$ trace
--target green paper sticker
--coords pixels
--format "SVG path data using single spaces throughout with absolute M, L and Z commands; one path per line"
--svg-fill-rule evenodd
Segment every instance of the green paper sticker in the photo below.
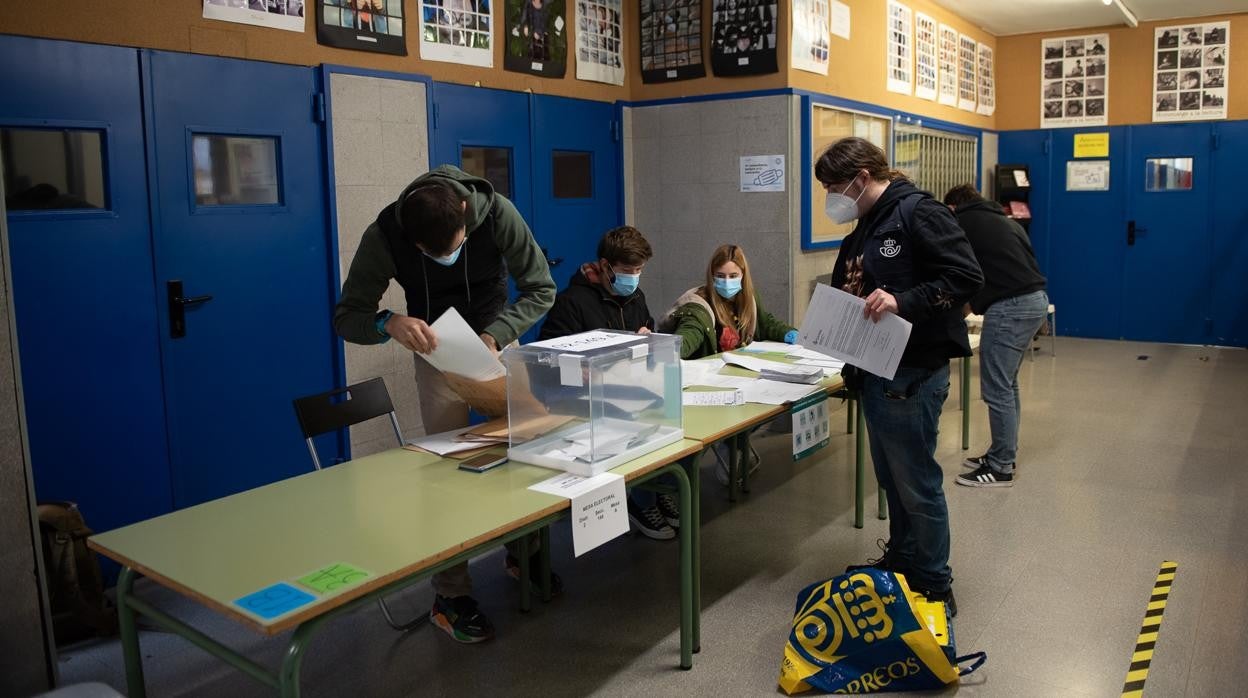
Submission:
M 355 584 L 369 577 L 371 574 L 345 563 L 337 563 L 301 577 L 297 580 L 300 584 L 321 594 L 329 594 Z

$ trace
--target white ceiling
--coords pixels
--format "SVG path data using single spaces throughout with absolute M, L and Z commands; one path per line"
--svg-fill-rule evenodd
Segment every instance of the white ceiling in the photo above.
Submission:
M 996 36 L 1120 25 L 1125 25 L 1124 14 L 1115 6 L 1105 6 L 1101 0 L 934 0 L 940 5 Z M 1243 12 L 1248 12 L 1248 0 L 1123 0 L 1124 4 L 1135 14 L 1140 22 Z

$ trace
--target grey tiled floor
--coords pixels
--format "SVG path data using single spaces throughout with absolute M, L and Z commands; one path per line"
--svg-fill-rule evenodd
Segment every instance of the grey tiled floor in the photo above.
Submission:
M 1242 696 L 1248 676 L 1248 466 L 1248 351 L 1059 338 L 1056 359 L 1043 350 L 1021 370 L 1024 409 L 1018 481 L 1011 489 L 976 490 L 953 485 L 962 456 L 956 381 L 945 409 L 938 458 L 945 465 L 953 535 L 952 563 L 960 610 L 956 629 L 960 650 L 988 650 L 989 663 L 954 692 L 991 696 L 1111 696 L 1119 693 L 1157 567 L 1165 559 L 1179 564 L 1145 694 L 1159 696 Z M 678 671 L 677 546 L 628 536 L 573 561 L 566 527 L 555 531 L 554 560 L 569 589 L 563 597 L 524 616 L 515 610 L 513 584 L 503 575 L 501 551 L 473 563 L 479 598 L 499 628 L 496 642 L 460 647 L 427 627 L 403 637 L 389 630 L 373 607 L 333 621 L 314 642 L 305 665 L 305 696 L 473 695 L 775 695 L 781 653 L 797 590 L 875 552 L 875 539 L 886 536 L 886 523 L 869 516 L 866 530 L 852 528 L 852 437 L 838 436 L 820 456 L 795 464 L 786 458 L 787 436 L 756 438 L 765 463 L 749 497 L 730 507 L 707 466 L 703 476 L 703 647 L 691 672 Z M 253 696 L 268 691 L 177 638 L 149 631 L 142 636 L 150 696 Z M 276 665 L 282 649 L 185 600 L 152 588 L 152 598 L 269 665 Z M 120 647 L 114 642 L 79 648 L 61 659 L 62 679 L 104 681 L 124 691 Z M 976 456 L 988 442 L 985 407 L 977 400 L 973 405 L 972 451 Z M 396 607 L 425 610 L 431 594 L 423 584 L 401 595 Z

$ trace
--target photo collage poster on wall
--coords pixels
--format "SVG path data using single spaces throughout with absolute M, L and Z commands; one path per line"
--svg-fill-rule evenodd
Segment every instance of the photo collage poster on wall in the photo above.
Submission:
M 937 97 L 939 78 L 937 34 L 937 23 L 933 18 L 925 14 L 915 12 L 915 96 L 927 100 L 935 100 Z
M 566 70 L 567 46 L 567 23 L 565 19 L 566 0 L 505 0 L 504 9 L 505 17 L 504 68 L 509 71 L 533 74 L 553 78 L 562 78 Z
M 359 50 L 403 56 L 407 55 L 405 36 L 406 18 L 403 11 L 403 0 L 317 0 L 317 40 L 320 44 L 340 48 Z
M 829 0 L 793 0 L 793 35 L 791 60 L 794 68 L 823 75 L 828 75 L 830 32 Z
M 621 0 L 576 0 L 577 52 L 577 79 L 619 85 L 624 83 L 622 12 Z
M 995 82 L 993 48 L 983 43 L 979 43 L 977 61 L 978 97 L 977 114 L 991 116 L 995 111 Z
M 712 20 L 711 61 L 714 74 L 721 76 L 741 76 L 773 73 L 778 72 L 777 33 L 779 14 L 776 0 L 712 0 Z
M 1154 55 L 1153 121 L 1159 122 L 1214 119 L 1227 119 L 1227 99 L 1229 80 L 1230 22 L 1223 22 L 1155 28 Z
M 297 32 L 305 32 L 304 0 L 203 0 L 202 18 L 260 26 Z
M 948 25 L 940 24 L 938 33 L 939 67 L 938 102 L 943 105 L 957 106 L 958 100 L 957 66 L 958 60 L 958 32 Z
M 493 67 L 493 27 L 491 13 L 492 0 L 420 0 L 420 57 L 425 60 L 432 60 L 484 67 Z
M 1041 127 L 1057 127 L 1107 124 L 1108 104 L 1108 71 L 1110 43 L 1108 33 L 1082 36 L 1047 39 L 1042 42 Z
M 706 73 L 702 45 L 702 0 L 640 0 L 640 45 L 642 78 L 644 83 L 656 83 L 704 77 Z
M 959 33 L 958 72 L 958 108 L 967 111 L 975 111 L 977 104 L 977 83 L 976 58 L 977 42 L 971 37 Z
M 908 94 L 913 92 L 912 17 L 912 10 L 907 6 L 895 0 L 888 0 L 886 28 L 887 70 L 887 91 Z

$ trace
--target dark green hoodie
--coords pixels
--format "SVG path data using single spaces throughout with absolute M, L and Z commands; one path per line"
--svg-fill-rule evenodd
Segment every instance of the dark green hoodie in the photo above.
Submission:
M 377 344 L 387 339 L 375 330 L 379 304 L 392 278 L 404 289 L 408 315 L 431 323 L 450 307 L 456 308 L 475 332 L 490 334 L 501 347 L 515 340 L 541 318 L 553 304 L 556 290 L 544 255 L 528 226 L 510 201 L 494 191 L 488 182 L 445 164 L 410 183 L 396 202 L 385 207 L 365 232 L 346 279 L 334 315 L 334 330 L 345 340 L 360 344 Z M 428 258 L 410 242 L 395 219 L 395 210 L 413 188 L 434 177 L 445 181 L 466 199 L 466 240 L 457 262 L 447 268 Z M 515 281 L 519 296 L 514 303 L 506 304 L 508 272 Z

